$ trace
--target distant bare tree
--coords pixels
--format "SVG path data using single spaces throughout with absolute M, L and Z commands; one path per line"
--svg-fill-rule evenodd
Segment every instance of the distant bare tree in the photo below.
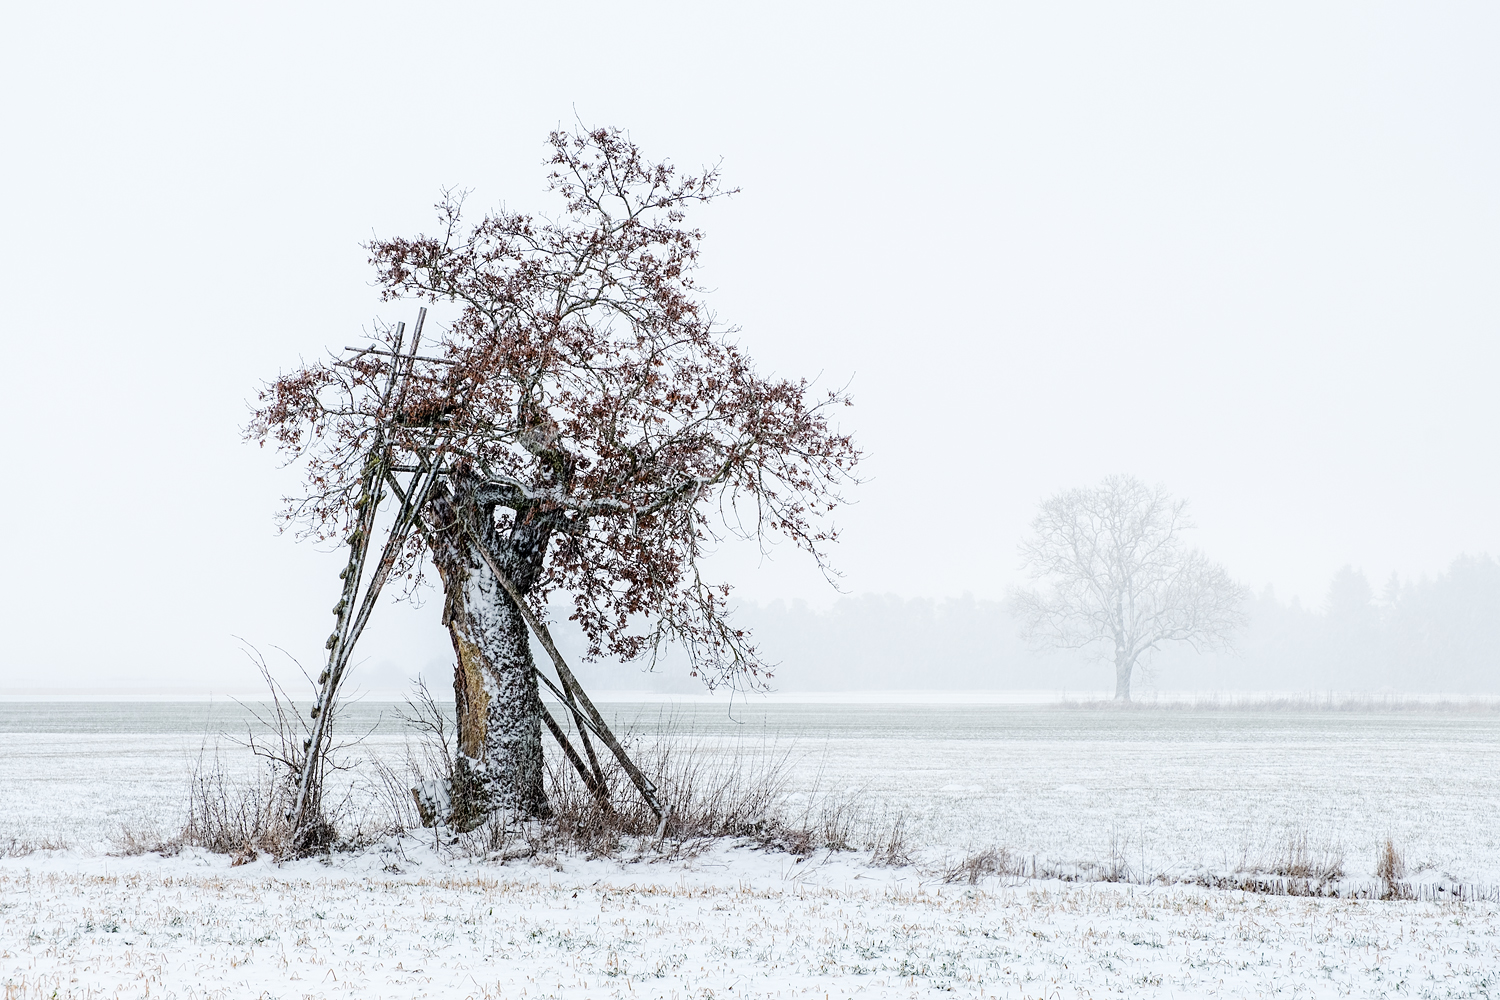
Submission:
M 1151 652 L 1170 642 L 1186 642 L 1196 650 L 1227 646 L 1235 630 L 1244 624 L 1245 589 L 1231 580 L 1224 568 L 1183 545 L 1182 532 L 1194 526 L 1185 514 L 1186 501 L 1174 499 L 1160 487 L 1149 488 L 1132 476 L 1108 476 L 1098 487 L 1069 490 L 1044 502 L 1020 551 L 1033 578 L 1047 585 L 1046 591 L 1018 590 L 1012 599 L 1026 640 L 1058 648 L 1100 647 L 1112 650 L 1116 676 L 1115 700 L 1129 702 L 1132 671 Z

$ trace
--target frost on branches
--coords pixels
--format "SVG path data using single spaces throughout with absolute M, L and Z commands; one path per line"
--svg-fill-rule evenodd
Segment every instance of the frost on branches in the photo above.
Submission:
M 728 584 L 706 581 L 699 571 L 706 549 L 724 536 L 789 539 L 829 572 L 825 551 L 837 536 L 827 519 L 853 476 L 860 452 L 830 421 L 829 411 L 850 401 L 839 390 L 813 397 L 807 382 L 762 377 L 707 310 L 694 277 L 702 234 L 684 224 L 689 207 L 724 195 L 717 168 L 690 177 L 648 159 L 617 129 L 551 134 L 550 186 L 566 207 L 556 219 L 498 211 L 469 223 L 459 194 L 444 194 L 437 234 L 368 244 L 384 299 L 444 303 L 455 315 L 396 393 L 384 394 L 390 369 L 384 355 L 309 365 L 275 380 L 262 392 L 247 435 L 303 462 L 305 490 L 285 510 L 314 539 L 340 538 L 355 529 L 367 451 L 378 434 L 387 435 L 393 468 L 444 468 L 422 511 L 422 525 L 393 568 L 411 578 L 430 556 L 444 590 L 444 619 L 457 655 L 455 679 L 462 761 L 452 808 L 478 815 L 499 807 L 536 817 L 549 811 L 541 785 L 540 707 L 526 624 L 487 563 L 486 553 L 540 614 L 553 592 L 568 594 L 591 658 L 652 659 L 669 643 L 679 645 L 706 684 L 763 681 L 767 671 L 748 635 L 728 621 Z M 396 335 L 386 330 L 387 350 L 397 352 Z

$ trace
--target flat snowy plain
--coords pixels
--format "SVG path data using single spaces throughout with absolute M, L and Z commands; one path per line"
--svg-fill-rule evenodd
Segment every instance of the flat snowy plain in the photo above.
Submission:
M 727 845 L 654 865 L 564 856 L 496 864 L 434 849 L 430 837 L 392 839 L 361 854 L 278 865 L 200 854 L 119 856 L 126 829 L 169 833 L 181 819 L 186 773 L 215 733 L 243 722 L 234 705 L 56 705 L 0 704 L 0 841 L 18 855 L 0 861 L 0 979 L 9 997 L 524 997 L 991 996 L 1500 996 L 1500 903 L 1286 897 L 1162 883 L 1262 869 L 1298 835 L 1320 852 L 1342 852 L 1350 881 L 1373 880 L 1377 846 L 1392 837 L 1417 881 L 1487 887 L 1499 881 L 1500 716 L 1492 712 L 1244 712 L 1167 709 L 1114 712 L 1032 705 L 761 705 L 727 716 L 722 706 L 677 705 L 666 720 L 714 754 L 768 747 L 793 755 L 792 796 L 834 794 L 859 800 L 870 832 L 904 815 L 916 866 L 872 868 L 867 850 L 797 858 Z M 1090 879 L 1109 867 L 1131 882 L 987 877 L 974 884 L 944 882 L 944 864 L 985 846 L 1005 847 L 1047 869 Z M 396 756 L 406 740 L 385 706 L 361 705 L 370 752 Z M 613 705 L 620 722 L 645 730 L 663 723 L 660 706 Z M 50 841 L 66 847 L 22 853 L 21 844 Z

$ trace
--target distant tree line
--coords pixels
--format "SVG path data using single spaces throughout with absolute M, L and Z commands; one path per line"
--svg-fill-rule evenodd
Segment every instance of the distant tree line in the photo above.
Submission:
M 1186 648 L 1164 650 L 1144 675 L 1140 698 L 1152 689 L 1216 691 L 1395 691 L 1463 693 L 1500 693 L 1500 562 L 1486 555 L 1458 557 L 1441 575 L 1410 581 L 1393 580 L 1377 591 L 1359 571 L 1348 567 L 1337 572 L 1323 601 L 1316 604 L 1282 599 L 1269 587 L 1244 599 L 1245 623 L 1232 651 L 1198 653 Z M 842 598 L 824 611 L 799 601 L 741 604 L 739 618 L 754 629 L 769 660 L 781 663 L 773 685 L 781 690 L 986 689 L 1105 691 L 1114 681 L 1096 660 L 1072 651 L 1036 652 L 1018 636 L 1019 622 L 1006 602 L 963 597 L 937 601 L 868 594 Z M 610 688 L 671 687 L 672 671 L 647 676 L 600 663 L 593 683 Z
M 1321 607 L 1304 606 L 1297 598 L 1283 603 L 1269 586 L 1246 604 L 1249 624 L 1240 640 L 1238 656 L 1219 656 L 1199 665 L 1209 677 L 1242 677 L 1239 687 L 1303 689 L 1322 688 L 1472 693 L 1500 691 L 1500 647 L 1495 638 L 1500 625 L 1500 562 L 1484 554 L 1458 557 L 1443 574 L 1413 581 L 1392 577 L 1378 594 L 1362 572 L 1346 566 L 1335 575 Z M 1190 662 L 1176 659 L 1163 663 L 1163 681 L 1191 671 Z

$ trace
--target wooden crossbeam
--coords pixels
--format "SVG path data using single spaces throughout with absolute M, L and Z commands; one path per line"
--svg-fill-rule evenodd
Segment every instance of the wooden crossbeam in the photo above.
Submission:
M 404 355 L 397 353 L 379 349 L 373 346 L 365 348 L 350 346 L 346 345 L 345 350 L 355 351 L 358 355 L 369 354 L 401 358 L 409 361 L 413 360 L 450 365 L 457 365 L 462 363 L 456 360 L 409 354 Z M 421 311 L 425 313 L 425 308 Z

